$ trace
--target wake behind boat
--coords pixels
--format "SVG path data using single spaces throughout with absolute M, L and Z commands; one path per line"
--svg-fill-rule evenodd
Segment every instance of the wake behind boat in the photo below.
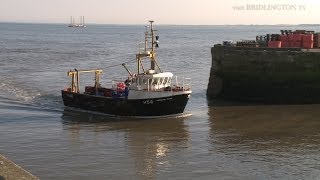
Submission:
M 113 81 L 112 86 L 109 88 L 101 86 L 100 82 L 101 69 L 85 70 L 77 70 L 69 71 L 67 75 L 71 77 L 71 85 L 63 90 L 62 91 L 62 96 L 65 107 L 67 106 L 114 115 L 125 116 L 160 116 L 178 114 L 183 113 L 191 94 L 191 78 L 183 78 L 182 82 L 178 82 L 178 79 L 170 72 L 163 72 L 160 68 L 156 60 L 156 55 L 155 48 L 158 47 L 158 42 L 159 36 L 155 35 L 156 30 L 153 29 L 153 21 L 149 21 L 150 25 L 146 30 L 145 34 L 144 49 L 137 54 L 136 53 L 137 68 L 137 72 L 133 73 L 122 63 L 123 67 L 127 70 L 129 77 L 124 81 Z M 95 79 L 94 86 L 86 86 L 84 92 L 80 92 L 79 82 L 81 74 L 88 72 L 95 73 Z M 150 69 L 146 70 L 145 69 L 143 62 L 146 59 L 150 60 Z

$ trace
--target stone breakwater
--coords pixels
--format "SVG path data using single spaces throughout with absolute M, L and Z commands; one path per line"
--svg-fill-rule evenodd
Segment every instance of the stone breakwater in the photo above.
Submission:
M 36 177 L 30 173 L 6 158 L 4 156 L 0 155 L 0 180 L 12 180 L 16 179 L 31 180 L 37 180 L 40 179 Z
M 272 48 L 238 47 L 229 47 L 217 45 L 211 48 L 212 60 L 212 64 L 207 92 L 208 99 L 220 99 L 238 101 L 281 104 L 316 103 L 320 103 L 320 49 L 284 48 Z

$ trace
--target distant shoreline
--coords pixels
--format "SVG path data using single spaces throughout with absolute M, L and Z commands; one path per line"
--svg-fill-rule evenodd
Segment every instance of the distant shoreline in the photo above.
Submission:
M 159 23 L 161 24 L 157 24 L 157 26 L 320 26 L 320 24 L 163 24 Z M 71 24 L 66 22 L 64 23 L 55 23 L 37 22 L 18 22 L 4 21 L 0 21 L 1 24 L 35 24 L 39 25 L 43 24 L 50 25 L 66 25 Z M 107 24 L 101 23 L 87 23 L 85 24 L 89 26 L 92 25 L 106 25 L 125 26 L 140 26 L 145 24 L 117 24 L 109 23 L 111 24 L 105 23 Z

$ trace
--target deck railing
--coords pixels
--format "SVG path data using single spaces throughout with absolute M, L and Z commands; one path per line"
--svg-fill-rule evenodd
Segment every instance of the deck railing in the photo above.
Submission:
M 191 90 L 191 78 L 187 78 L 183 77 L 182 80 L 182 84 L 179 82 L 178 77 L 179 76 L 175 76 L 175 80 L 173 85 L 172 83 L 173 90 L 178 91 L 176 90 L 183 91 Z

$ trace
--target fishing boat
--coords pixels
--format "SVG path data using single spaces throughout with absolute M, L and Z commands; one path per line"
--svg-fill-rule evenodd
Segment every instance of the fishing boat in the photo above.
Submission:
M 103 72 L 102 69 L 80 70 L 76 69 L 68 71 L 68 75 L 71 79 L 71 83 L 70 86 L 61 91 L 63 100 L 65 106 L 100 112 L 107 114 L 119 116 L 142 116 L 146 117 L 153 116 L 161 116 L 183 114 L 185 108 L 192 92 L 191 87 L 191 79 L 183 77 L 180 83 L 176 75 L 175 78 L 171 72 L 163 72 L 156 60 L 156 48 L 159 47 L 158 42 L 159 36 L 155 34 L 157 31 L 153 29 L 153 21 L 149 21 L 150 25 L 146 27 L 144 42 L 144 46 L 136 55 L 135 61 L 137 65 L 137 69 L 135 73 L 132 72 L 127 68 L 125 63 L 121 64 L 126 70 L 128 74 L 124 81 L 114 80 L 113 79 L 111 87 L 103 87 L 100 83 L 100 76 Z M 80 91 L 80 74 L 85 73 L 95 73 L 94 85 L 85 87 L 83 92 Z M 146 69 L 143 61 L 147 60 L 150 62 L 150 68 Z

